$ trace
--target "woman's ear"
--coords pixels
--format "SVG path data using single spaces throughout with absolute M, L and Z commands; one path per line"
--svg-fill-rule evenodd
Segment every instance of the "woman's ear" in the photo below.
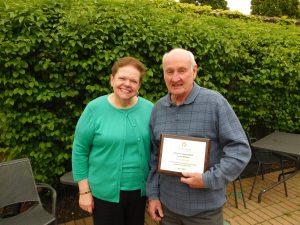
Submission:
M 112 88 L 113 84 L 112 86 L 113 79 L 113 75 L 111 73 L 109 80 L 110 85 Z

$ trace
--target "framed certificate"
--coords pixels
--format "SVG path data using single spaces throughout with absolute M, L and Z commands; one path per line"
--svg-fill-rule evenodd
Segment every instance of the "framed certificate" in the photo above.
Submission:
M 158 172 L 170 175 L 182 176 L 182 172 L 197 172 L 201 173 L 205 172 L 208 168 L 209 155 L 210 151 L 210 145 L 211 141 L 207 138 L 202 138 L 186 136 L 182 136 L 165 134 L 161 134 L 160 146 L 160 150 L 158 162 Z

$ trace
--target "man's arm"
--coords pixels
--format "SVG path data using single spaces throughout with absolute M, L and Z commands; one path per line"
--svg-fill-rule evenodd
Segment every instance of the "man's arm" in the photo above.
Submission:
M 148 198 L 151 199 L 159 199 L 159 174 L 157 173 L 158 157 L 158 146 L 156 143 L 155 138 L 153 132 L 152 126 L 153 122 L 153 111 L 152 114 L 150 122 L 151 135 L 150 162 L 150 169 L 149 174 L 147 180 L 146 193 Z
M 154 117 L 155 109 L 153 109 L 150 121 L 151 139 L 151 143 L 150 164 L 150 170 L 147 181 L 146 193 L 149 200 L 148 205 L 148 211 L 152 219 L 158 222 L 160 221 L 163 216 L 163 213 L 160 200 L 159 199 L 159 174 L 157 173 L 158 157 L 158 150 L 159 148 L 153 132 Z
M 215 119 L 214 121 L 215 125 L 216 139 L 212 145 L 216 146 L 211 150 L 211 156 L 215 157 L 211 159 L 213 164 L 203 175 L 203 181 L 205 188 L 214 189 L 214 190 L 222 188 L 230 182 L 236 179 L 246 166 L 250 159 L 251 155 L 251 151 L 246 135 L 242 126 L 238 118 L 230 105 L 226 99 L 223 96 L 215 100 L 215 104 L 213 104 L 214 109 L 211 110 L 215 112 L 213 115 Z
M 216 119 L 217 134 L 219 147 L 221 151 L 221 157 L 220 162 L 216 164 L 203 174 L 203 182 L 206 188 L 215 189 L 223 188 L 227 183 L 232 181 L 236 179 L 246 166 L 250 159 L 251 155 L 251 151 L 246 135 L 240 122 L 230 105 L 225 98 L 222 98 L 218 105 L 216 112 L 217 120 Z

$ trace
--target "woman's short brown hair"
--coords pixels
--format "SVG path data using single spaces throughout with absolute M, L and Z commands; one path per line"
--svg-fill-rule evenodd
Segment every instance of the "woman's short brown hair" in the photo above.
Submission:
M 139 71 L 141 75 L 140 78 L 140 82 L 141 82 L 144 76 L 145 72 L 145 68 L 144 64 L 137 59 L 133 57 L 127 56 L 122 58 L 121 58 L 114 63 L 112 69 L 112 76 L 114 76 L 117 72 L 119 68 L 130 65 L 134 67 Z

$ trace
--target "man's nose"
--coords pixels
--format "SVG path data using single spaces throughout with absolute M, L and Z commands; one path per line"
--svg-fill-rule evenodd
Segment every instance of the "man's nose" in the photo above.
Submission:
M 175 72 L 171 78 L 172 81 L 175 82 L 179 81 L 180 79 L 180 78 L 179 74 Z

